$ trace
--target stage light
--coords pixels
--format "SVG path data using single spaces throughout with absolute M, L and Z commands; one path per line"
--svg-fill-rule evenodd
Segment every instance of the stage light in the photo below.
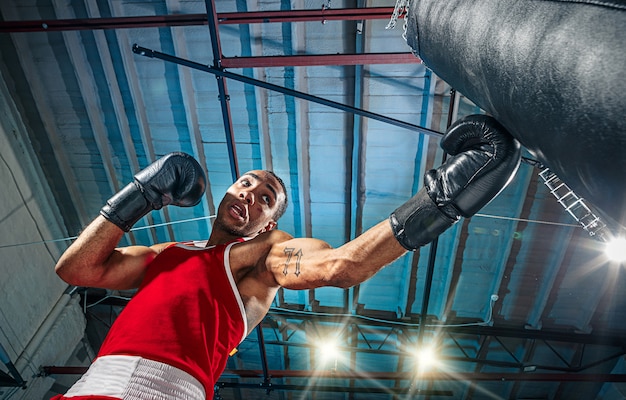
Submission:
M 337 339 L 333 337 L 329 337 L 315 341 L 315 346 L 317 349 L 317 353 L 318 357 L 317 366 L 319 368 L 329 368 L 332 370 L 337 370 L 338 362 L 342 359 L 340 352 L 339 343 Z
M 433 347 L 429 346 L 424 346 L 414 352 L 414 356 L 416 361 L 417 367 L 420 372 L 426 371 L 431 369 L 436 366 L 439 362 L 438 358 L 437 353 Z
M 319 350 L 322 361 L 326 361 L 331 360 L 336 358 L 338 354 L 338 350 L 336 342 L 333 340 L 320 341 L 317 346 Z
M 621 262 L 626 261 L 626 238 L 615 238 L 606 243 L 605 253 L 612 261 Z

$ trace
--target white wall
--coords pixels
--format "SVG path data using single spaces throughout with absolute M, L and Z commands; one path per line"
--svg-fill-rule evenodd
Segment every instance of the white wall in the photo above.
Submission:
M 15 394 L 11 388 L 0 388 L 0 398 L 23 399 L 42 399 L 54 381 L 51 377 L 37 376 L 42 366 L 63 365 L 77 347 L 84 335 L 85 319 L 77 299 L 63 293 L 69 288 L 54 274 L 54 265 L 64 248 L 68 245 L 68 241 L 41 243 L 67 237 L 55 203 L 38 164 L 24 126 L 9 93 L 4 79 L 0 74 L 0 342 L 28 385 L 26 390 L 19 389 Z M 0 369 L 7 373 L 5 365 L 0 363 Z

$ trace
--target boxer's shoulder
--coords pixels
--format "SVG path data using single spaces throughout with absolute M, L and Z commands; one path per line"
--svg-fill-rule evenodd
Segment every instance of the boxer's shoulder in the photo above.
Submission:
M 233 245 L 230 251 L 230 256 L 231 268 L 234 267 L 235 269 L 255 266 L 266 257 L 273 246 L 287 241 L 294 238 L 286 232 L 278 230 L 270 230 L 272 231 L 262 233 L 249 240 Z
M 271 246 L 293 239 L 293 236 L 286 232 L 276 229 L 270 231 L 262 233 L 251 239 L 241 243 L 242 246 L 250 248 L 258 247 L 260 249 L 264 248 L 268 251 Z

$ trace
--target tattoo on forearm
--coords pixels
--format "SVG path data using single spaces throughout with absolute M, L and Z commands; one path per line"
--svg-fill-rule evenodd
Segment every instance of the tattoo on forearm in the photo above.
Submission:
M 284 252 L 287 256 L 284 267 L 283 274 L 286 276 L 288 273 L 288 268 L 292 258 L 295 254 L 296 259 L 295 262 L 295 274 L 297 278 L 300 274 L 300 265 L 301 259 L 303 254 L 301 249 L 294 253 L 295 248 L 284 248 Z

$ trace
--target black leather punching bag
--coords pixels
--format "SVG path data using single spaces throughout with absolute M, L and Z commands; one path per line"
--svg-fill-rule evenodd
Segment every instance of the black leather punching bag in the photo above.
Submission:
M 499 121 L 546 166 L 581 197 L 602 213 L 624 226 L 626 214 L 626 0 L 587 1 L 505 0 L 412 0 L 407 21 L 407 43 L 432 71 Z

